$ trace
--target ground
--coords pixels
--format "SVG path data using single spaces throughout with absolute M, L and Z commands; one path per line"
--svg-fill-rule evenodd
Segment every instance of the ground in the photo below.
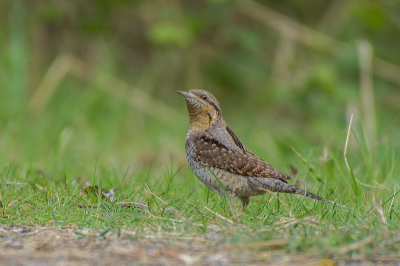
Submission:
M 277 265 L 317 265 L 321 266 L 340 265 L 396 265 L 400 259 L 400 255 L 370 257 L 365 255 L 347 256 L 338 256 L 343 250 L 324 259 L 315 254 L 305 254 L 301 252 L 286 252 L 280 248 L 289 245 L 287 240 L 277 240 L 258 242 L 247 244 L 226 244 L 223 237 L 217 233 L 211 233 L 200 235 L 192 235 L 180 236 L 176 234 L 150 234 L 139 238 L 134 230 L 83 230 L 76 227 L 57 228 L 53 227 L 37 227 L 33 228 L 17 226 L 0 227 L 1 238 L 0 243 L 0 257 L 2 264 L 13 265 L 129 265 L 133 264 L 158 265 L 252 265 L 260 264 Z

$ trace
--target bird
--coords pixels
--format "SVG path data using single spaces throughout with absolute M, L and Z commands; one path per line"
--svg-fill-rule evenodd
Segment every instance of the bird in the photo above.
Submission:
M 332 202 L 288 183 L 287 180 L 293 179 L 290 176 L 280 172 L 249 150 L 232 131 L 228 126 L 223 117 L 220 106 L 216 98 L 209 92 L 205 90 L 190 90 L 187 92 L 181 91 L 177 91 L 185 100 L 189 116 L 189 128 L 185 140 L 185 151 L 188 164 L 195 176 L 208 188 L 219 195 L 224 197 L 237 198 L 241 201 L 243 213 L 250 202 L 250 197 L 264 194 L 269 191 L 302 195 L 323 202 L 332 204 Z

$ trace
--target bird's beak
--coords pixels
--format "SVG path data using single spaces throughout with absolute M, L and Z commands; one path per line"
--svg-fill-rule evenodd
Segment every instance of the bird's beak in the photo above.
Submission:
M 189 92 L 178 91 L 176 91 L 180 94 L 186 99 L 194 98 L 193 94 Z

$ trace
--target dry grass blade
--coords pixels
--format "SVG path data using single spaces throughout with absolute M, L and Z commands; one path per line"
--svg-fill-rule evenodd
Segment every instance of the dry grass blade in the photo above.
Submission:
M 373 238 L 370 236 L 366 238 L 365 239 L 360 241 L 343 247 L 339 249 L 339 252 L 343 254 L 353 250 L 361 248 L 361 247 L 366 245 L 373 241 Z
M 14 200 L 10 202 L 9 202 L 7 206 L 7 207 L 11 207 L 13 205 L 17 202 L 18 202 L 18 200 Z
M 370 43 L 366 41 L 360 41 L 358 44 L 359 61 L 360 75 L 360 90 L 361 102 L 366 130 L 367 139 L 371 146 L 375 146 L 376 140 L 376 128 L 375 105 L 373 87 L 372 65 L 373 59 L 373 49 Z
M 21 186 L 30 185 L 27 183 L 13 182 L 5 182 L 2 184 L 9 185 L 16 185 Z
M 277 222 L 270 228 L 263 229 L 262 231 L 270 231 L 275 230 L 273 231 L 282 230 L 286 228 L 294 226 L 300 223 L 304 223 L 308 225 L 306 226 L 310 226 L 316 228 L 320 228 L 314 223 L 318 223 L 315 216 L 310 216 L 302 219 L 293 219 L 283 218 L 279 221 Z
M 390 189 L 389 189 L 383 185 L 375 181 L 372 182 L 375 184 L 380 188 L 385 190 L 390 191 Z
M 347 149 L 349 141 L 351 130 L 353 120 L 354 116 L 354 112 L 352 112 L 350 119 L 349 125 L 348 128 L 346 140 L 344 150 L 344 154 L 343 154 L 347 168 L 348 168 L 349 172 L 351 172 L 351 170 L 350 166 L 348 162 L 347 155 Z
M 55 59 L 50 67 L 46 73 L 43 79 L 29 103 L 28 107 L 32 112 L 37 113 L 41 112 L 45 107 L 50 100 L 56 89 L 60 83 L 71 69 L 73 65 L 73 61 L 69 55 L 63 54 Z
M 253 249 L 264 248 L 273 247 L 286 246 L 290 243 L 286 240 L 273 240 L 269 241 L 266 241 L 250 243 L 244 243 L 234 244 L 222 247 L 225 249 Z
M 388 216 L 390 214 L 393 206 L 394 198 L 396 194 L 396 185 L 394 185 L 394 190 L 393 195 L 390 206 L 388 212 Z
M 145 184 L 149 193 L 160 201 L 164 204 L 166 205 L 172 209 L 177 213 L 181 215 L 183 215 L 182 213 L 178 211 L 178 210 L 170 205 L 160 198 L 154 193 L 153 193 L 145 181 L 144 185 Z
M 258 187 L 258 189 L 263 190 L 272 195 L 272 197 L 273 197 L 280 201 L 281 203 L 286 209 L 290 217 L 291 217 L 295 218 L 293 214 L 291 212 L 287 204 L 284 203 L 283 200 L 278 197 L 277 198 L 277 193 L 274 193 L 271 191 L 262 187 Z
M 37 184 L 34 184 L 35 188 L 40 189 L 38 190 L 42 191 L 45 189 L 43 187 Z
M 21 186 L 24 187 L 31 184 L 33 186 L 37 189 L 41 190 L 42 191 L 45 189 L 41 186 L 37 184 L 33 183 L 28 183 L 12 182 L 5 182 L 2 184 L 7 185 Z
M 234 222 L 228 218 L 225 217 L 213 211 L 207 207 L 205 206 L 204 208 L 208 211 L 212 213 L 217 217 L 221 219 L 230 223 L 230 224 L 234 224 Z
M 380 199 L 378 204 L 375 203 L 375 197 L 373 193 L 373 200 L 375 209 L 380 220 L 382 224 L 383 224 L 386 228 L 388 224 L 387 223 L 386 219 L 384 215 L 384 212 L 382 208 L 382 199 L 381 201 Z
M 272 76 L 275 82 L 279 84 L 284 84 L 288 81 L 294 81 L 291 77 L 291 72 L 289 67 L 289 63 L 293 58 L 295 53 L 296 43 L 291 37 L 283 33 L 282 33 L 279 39 L 279 42 L 276 47 L 275 56 L 273 61 Z
M 347 158 L 347 150 L 349 142 L 353 120 L 354 116 L 354 112 L 352 112 L 348 128 L 346 139 L 343 156 L 347 167 L 350 173 L 352 178 L 354 178 L 354 181 L 357 183 L 367 187 L 374 188 L 374 189 L 378 188 L 382 189 L 382 187 L 379 187 L 370 185 L 363 183 L 356 178 L 353 173 Z M 354 185 L 354 189 L 357 190 L 357 186 L 356 184 L 352 184 Z M 383 189 L 386 189 L 384 186 Z M 356 193 L 357 195 L 357 192 Z

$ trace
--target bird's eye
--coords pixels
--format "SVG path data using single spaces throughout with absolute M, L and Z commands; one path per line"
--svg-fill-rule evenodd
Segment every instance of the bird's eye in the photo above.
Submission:
M 207 100 L 207 96 L 204 95 L 202 98 L 204 99 L 202 100 Z

